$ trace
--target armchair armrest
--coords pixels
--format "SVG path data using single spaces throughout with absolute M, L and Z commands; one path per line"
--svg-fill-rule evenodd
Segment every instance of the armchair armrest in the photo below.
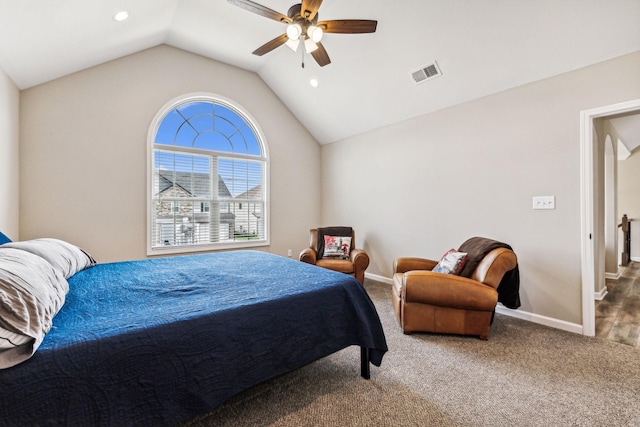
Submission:
M 299 256 L 299 260 L 310 264 L 315 265 L 317 260 L 317 255 L 315 249 L 311 248 L 307 248 L 302 250 Z
M 394 268 L 393 266 L 394 273 L 403 273 L 414 270 L 432 270 L 438 263 L 438 261 L 423 258 L 407 257 L 397 258 L 394 262 Z
M 494 309 L 497 303 L 498 294 L 494 288 L 472 279 L 449 274 L 439 273 L 428 271 L 410 271 L 403 274 L 404 287 L 402 287 L 403 293 L 402 298 L 407 302 L 416 302 L 453 308 L 490 311 Z
M 368 266 L 370 262 L 369 256 L 364 250 L 360 249 L 352 249 L 350 253 L 350 259 L 354 266 L 354 272 L 359 271 L 364 271 Z

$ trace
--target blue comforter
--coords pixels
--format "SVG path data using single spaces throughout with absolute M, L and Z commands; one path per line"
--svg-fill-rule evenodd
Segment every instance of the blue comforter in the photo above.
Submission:
M 351 277 L 271 254 L 254 251 L 237 251 L 103 264 L 81 271 L 69 279 L 70 290 L 65 304 L 54 319 L 52 328 L 33 357 L 20 365 L 0 371 L 0 425 L 171 425 L 210 410 L 241 391 L 352 345 L 369 348 L 371 361 L 378 367 L 387 348 L 383 331 L 375 308 L 361 285 Z

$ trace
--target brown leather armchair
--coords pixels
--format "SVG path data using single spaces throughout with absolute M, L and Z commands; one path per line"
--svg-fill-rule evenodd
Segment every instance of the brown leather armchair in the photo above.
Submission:
M 341 259 L 321 257 L 318 253 L 318 229 L 310 229 L 310 240 L 309 247 L 301 251 L 298 260 L 311 264 L 343 273 L 353 276 L 362 284 L 364 281 L 364 273 L 369 264 L 370 260 L 368 255 L 364 250 L 355 248 L 355 230 L 351 231 L 351 245 L 348 259 Z
M 489 330 L 498 300 L 497 288 L 506 272 L 513 270 L 517 264 L 517 257 L 512 250 L 505 248 L 498 248 L 492 250 L 481 259 L 470 278 L 449 274 L 439 273 L 431 271 L 439 262 L 420 258 L 397 258 L 394 264 L 392 299 L 397 318 L 404 333 L 418 332 L 429 332 L 471 335 L 476 335 L 484 340 L 488 339 Z

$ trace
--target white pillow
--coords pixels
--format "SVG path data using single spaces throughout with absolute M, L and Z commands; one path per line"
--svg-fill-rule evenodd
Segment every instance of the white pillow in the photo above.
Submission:
M 67 279 L 79 271 L 92 266 L 97 262 L 87 253 L 79 247 L 59 239 L 49 238 L 40 238 L 31 240 L 7 243 L 1 246 L 4 248 L 13 248 L 22 250 L 39 256 L 47 261 L 63 275 Z
M 3 327 L 0 331 L 0 337 L 3 342 L 0 352 L 0 369 L 11 367 L 30 358 L 42 342 L 46 333 L 51 329 L 53 319 L 63 305 L 68 291 L 68 283 L 61 273 L 40 256 L 21 250 L 13 248 L 7 248 L 3 246 L 0 250 L 0 305 L 0 323 Z

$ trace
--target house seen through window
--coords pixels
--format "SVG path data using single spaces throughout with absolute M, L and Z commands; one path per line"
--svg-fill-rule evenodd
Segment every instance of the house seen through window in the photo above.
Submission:
M 267 157 L 264 143 L 257 126 L 240 108 L 225 100 L 206 96 L 179 100 L 165 109 L 154 123 L 151 135 L 149 222 L 149 251 L 181 251 L 267 245 L 267 220 L 266 179 Z

